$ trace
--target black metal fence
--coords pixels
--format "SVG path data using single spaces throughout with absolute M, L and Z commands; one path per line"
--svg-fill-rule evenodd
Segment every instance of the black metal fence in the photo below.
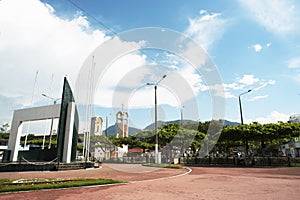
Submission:
M 66 163 L 50 162 L 47 163 L 43 162 L 30 162 L 23 160 L 22 161 L 16 162 L 4 163 L 0 163 L 0 172 L 10 172 L 29 171 L 52 171 L 65 170 L 69 170 L 82 169 L 95 167 L 93 162 L 78 162 Z
M 207 157 L 203 158 L 195 157 L 182 157 L 179 159 L 179 163 L 185 165 L 199 165 L 206 166 L 210 165 L 237 166 L 266 166 L 283 167 L 287 167 L 300 166 L 300 159 L 299 157 L 295 158 L 287 157 L 255 157 L 251 159 L 241 159 L 234 157 L 224 157 L 220 158 L 214 157 Z
M 101 161 L 104 163 L 116 163 L 133 164 L 140 164 L 151 163 L 155 163 L 155 157 L 147 157 L 137 156 L 135 157 L 125 157 L 115 158 L 105 159 Z

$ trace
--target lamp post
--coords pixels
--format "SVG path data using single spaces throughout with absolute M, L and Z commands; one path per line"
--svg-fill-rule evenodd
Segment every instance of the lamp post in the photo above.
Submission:
M 163 75 L 162 78 L 155 83 L 147 83 L 147 85 L 154 85 L 155 99 L 155 134 L 156 138 L 155 149 L 155 163 L 159 163 L 158 156 L 158 136 L 157 125 L 158 127 L 157 122 L 157 86 L 159 83 L 160 82 L 165 78 L 166 78 L 166 75 Z
M 243 122 L 242 106 L 241 103 L 241 96 L 248 93 L 252 91 L 251 89 L 247 91 L 240 94 L 239 97 L 239 103 L 240 111 L 241 125 L 245 124 Z M 245 151 L 245 155 L 248 155 L 248 139 L 246 134 L 244 139 Z M 247 135 L 247 132 L 246 133 Z
M 183 105 L 180 109 L 180 115 L 181 115 L 180 120 L 181 124 L 180 122 L 181 125 L 181 128 L 183 128 L 183 111 L 184 107 Z
M 47 95 L 43 93 L 42 92 L 42 96 L 43 96 L 50 99 L 54 101 L 53 105 L 54 104 L 56 104 L 58 100 L 62 99 L 60 98 L 54 98 Z
M 51 143 L 53 131 L 53 125 L 54 119 L 52 117 L 51 121 L 50 132 L 49 142 L 48 147 L 49 150 L 51 147 Z M 54 98 L 47 95 L 43 93 L 42 96 L 43 96 L 54 101 L 53 103 L 54 105 L 58 102 L 57 101 L 61 99 L 62 98 Z
M 106 116 L 106 127 L 105 134 L 106 138 L 108 134 L 108 129 L 107 131 L 108 127 L 108 116 Z

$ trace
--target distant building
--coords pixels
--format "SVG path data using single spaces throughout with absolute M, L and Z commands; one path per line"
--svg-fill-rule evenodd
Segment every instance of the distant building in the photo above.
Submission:
M 128 114 L 127 112 L 119 111 L 116 115 L 116 137 L 128 137 Z
M 93 117 L 91 120 L 91 131 L 90 129 L 91 135 L 102 135 L 103 129 L 102 131 L 103 119 L 100 117 Z
M 300 120 L 300 114 L 294 114 L 290 116 L 289 121 L 290 122 L 298 122 L 299 124 Z
M 281 145 L 281 150 L 283 154 L 283 155 L 287 156 L 298 157 L 300 156 L 300 137 L 296 138 L 295 138 L 288 143 Z M 289 121 L 291 123 L 300 123 L 300 114 L 294 114 L 290 116 Z
M 91 120 L 91 126 L 90 130 L 91 136 L 95 135 L 96 136 L 102 136 L 103 130 L 102 131 L 103 120 L 102 118 L 98 116 L 99 117 L 92 117 Z M 101 142 L 93 141 L 94 145 L 91 146 L 91 156 L 98 160 L 102 161 L 105 156 L 106 148 L 103 148 Z
M 116 152 L 116 157 L 120 158 L 127 155 L 128 151 L 128 145 L 126 145 L 122 144 L 122 147 L 117 147 Z

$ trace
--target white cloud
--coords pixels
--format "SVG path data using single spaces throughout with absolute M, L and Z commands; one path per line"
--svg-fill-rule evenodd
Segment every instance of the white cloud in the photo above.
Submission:
M 87 17 L 85 16 L 77 16 L 79 17 L 75 18 L 70 22 L 73 24 L 77 26 L 79 26 L 84 29 L 88 29 L 90 28 L 89 24 L 87 20 Z
M 133 91 L 135 87 L 139 87 L 141 83 L 145 74 L 148 73 L 147 70 L 139 70 L 139 67 L 144 66 L 146 57 L 135 54 L 129 54 L 117 59 L 106 71 L 104 75 L 100 77 L 94 103 L 99 106 L 108 107 L 112 107 L 113 97 L 115 90 L 120 90 L 120 87 L 125 88 L 132 88 Z
M 184 66 L 174 69 L 173 66 L 162 66 L 155 64 L 145 64 L 142 59 L 139 64 L 135 58 L 135 64 L 129 63 L 127 59 L 119 59 L 116 63 L 111 66 L 99 84 L 99 89 L 97 92 L 96 104 L 106 107 L 115 107 L 123 104 L 128 105 L 132 108 L 148 107 L 153 105 L 153 86 L 147 86 L 146 84 L 160 79 L 162 74 L 166 74 L 167 76 L 159 85 L 159 104 L 165 104 L 176 107 L 193 98 L 196 97 L 199 92 L 208 90 L 207 86 L 203 85 L 201 76 L 195 72 L 194 68 L 190 66 Z M 129 71 L 124 72 L 126 73 L 114 76 L 115 71 L 119 65 L 126 69 L 127 68 L 132 69 Z M 103 83 L 107 83 L 107 85 L 100 84 Z M 103 94 L 106 94 L 104 98 Z
M 202 15 L 208 14 L 207 13 L 207 11 L 202 9 L 198 12 Z
M 229 21 L 225 19 L 221 18 L 221 14 L 219 13 L 208 13 L 208 12 L 204 10 L 200 10 L 200 12 L 201 16 L 189 19 L 189 27 L 186 29 L 185 34 L 190 37 L 196 41 L 206 50 L 207 50 L 211 47 L 213 43 L 221 38 L 225 30 L 229 23 Z
M 256 52 L 260 52 L 262 50 L 262 46 L 260 44 L 256 44 L 252 46 L 255 51 Z
M 238 80 L 238 82 L 243 84 L 247 86 L 253 85 L 255 83 L 259 81 L 259 80 L 258 78 L 254 78 L 254 75 L 243 75 L 243 76 L 242 78 Z
M 281 35 L 285 35 L 293 33 L 298 29 L 300 21 L 300 17 L 299 13 L 295 8 L 293 1 L 287 0 L 284 1 L 280 0 L 274 0 L 270 1 L 266 0 L 239 0 L 240 4 L 244 6 L 248 10 L 252 13 L 248 16 L 253 16 L 255 20 L 269 31 L 273 33 Z
M 0 44 L 0 58 L 1 62 L 0 75 L 2 81 L 11 83 L 0 86 L 0 92 L 6 96 L 25 95 L 31 95 L 35 73 L 37 69 L 39 72 L 37 83 L 36 93 L 48 93 L 50 86 L 51 73 L 55 75 L 55 83 L 53 86 L 57 91 L 61 89 L 62 77 L 67 75 L 71 81 L 75 80 L 78 71 L 87 55 L 98 45 L 103 42 L 106 38 L 104 33 L 98 30 L 82 30 L 89 28 L 86 18 L 81 16 L 74 18 L 70 20 L 62 19 L 54 15 L 54 10 L 51 6 L 35 0 L 18 1 L 12 0 L 10 1 L 1 1 L 0 14 L 1 33 Z M 59 95 L 59 91 L 52 95 Z
M 231 92 L 227 91 L 217 90 L 217 92 L 215 94 L 216 96 L 228 99 L 232 98 L 236 98 L 235 97 Z
M 11 117 L 13 114 L 13 109 L 19 109 L 21 105 L 22 107 L 22 102 L 21 102 L 19 97 L 8 97 L 2 96 L 0 93 L 0 102 L 1 114 L 0 123 L 1 125 L 5 123 L 11 123 Z
M 241 78 L 237 78 L 235 82 L 231 83 L 223 83 L 221 87 L 221 85 L 215 85 L 208 87 L 212 90 L 216 92 L 216 95 L 225 98 L 236 98 L 236 95 L 233 94 L 237 92 L 235 91 L 245 92 L 246 88 L 247 90 L 253 88 L 252 90 L 255 91 L 261 90 L 263 88 L 269 85 L 274 85 L 276 82 L 274 80 L 270 80 L 266 81 L 258 78 L 253 75 L 243 75 L 243 77 Z M 252 98 L 253 101 L 258 99 L 267 98 L 267 94 L 266 96 L 257 96 Z M 248 87 L 251 86 L 251 88 Z
M 268 48 L 273 44 L 269 42 L 270 43 L 267 43 L 263 46 L 262 44 L 258 44 L 258 43 L 253 45 L 250 47 L 249 48 L 255 49 L 253 50 L 257 53 L 262 51 L 263 49 Z
M 72 19 L 63 19 L 55 15 L 55 9 L 47 4 L 34 0 L 19 1 L 15 0 L 10 1 L 1 1 L 0 12 L 0 22 L 1 26 L 0 43 L 0 58 L 1 62 L 0 75 L 2 82 L 9 83 L 0 85 L 0 94 L 2 99 L 10 99 L 16 102 L 11 102 L 12 106 L 8 104 L 2 105 L 8 108 L 6 116 L 11 116 L 12 110 L 17 108 L 21 108 L 29 104 L 31 98 L 35 72 L 39 71 L 34 99 L 36 104 L 49 102 L 48 100 L 41 96 L 41 93 L 45 93 L 55 97 L 60 97 L 63 77 L 67 75 L 76 96 L 77 89 L 74 86 L 79 71 L 85 60 L 94 49 L 108 39 L 109 39 L 102 30 L 95 30 L 90 27 L 87 17 L 77 13 Z M 132 53 L 117 59 L 105 72 L 99 83 L 101 88 L 96 92 L 95 99 L 95 104 L 107 107 L 112 104 L 113 95 L 119 91 L 120 81 L 145 64 L 147 58 L 142 55 Z M 182 81 L 176 82 L 166 79 L 166 86 L 168 81 L 170 82 L 166 88 L 162 87 L 160 97 L 160 104 L 168 104 L 172 106 L 178 106 L 182 101 L 186 101 L 195 96 L 201 91 L 205 91 L 209 88 L 203 83 L 200 75 L 196 73 L 194 68 L 190 66 L 183 66 L 177 69 L 174 65 L 167 77 L 175 76 Z M 200 11 L 201 15 L 200 18 L 190 19 L 190 26 L 186 31 L 195 39 L 201 39 L 200 35 L 204 33 L 204 39 L 199 42 L 208 48 L 216 38 L 220 38 L 225 28 L 227 21 L 221 18 L 220 14 L 210 14 L 205 11 Z M 134 88 L 141 84 L 158 79 L 157 74 L 163 72 L 148 70 L 128 80 L 122 89 Z M 153 90 L 147 90 L 134 94 L 130 100 L 132 105 L 140 106 L 145 105 L 152 105 Z M 53 92 L 50 94 L 51 74 L 54 74 Z M 183 92 L 176 94 L 176 88 L 180 88 Z M 170 58 L 176 66 L 181 65 Z M 185 53 L 191 54 L 192 48 L 186 48 L 190 51 Z M 200 62 L 206 62 L 206 56 Z M 122 45 L 122 41 L 120 41 L 118 48 Z M 194 53 L 197 58 L 200 56 Z M 100 64 L 97 60 L 95 64 Z M 196 63 L 200 65 L 204 63 Z
M 261 99 L 267 98 L 269 96 L 267 95 L 262 95 L 260 96 L 255 96 L 249 99 L 248 101 L 255 101 Z
M 208 90 L 209 89 L 203 82 L 202 78 L 199 73 L 195 72 L 195 69 L 193 67 L 189 66 L 185 66 L 184 68 L 178 70 L 178 74 L 180 74 L 183 78 L 183 79 L 187 81 L 187 82 L 192 88 L 195 94 L 199 93 L 199 92 Z
M 299 84 L 300 82 L 300 73 L 297 73 L 291 76 L 291 77 L 293 80 Z
M 259 117 L 255 119 L 246 120 L 247 122 L 245 123 L 258 122 L 262 124 L 271 123 L 277 123 L 279 121 L 287 122 L 289 119 L 290 115 L 288 114 L 280 113 L 277 111 L 272 111 L 268 116 L 264 117 Z
M 264 88 L 269 85 L 275 85 L 276 81 L 274 80 L 270 80 L 266 81 L 260 81 L 259 86 L 256 87 L 252 90 L 254 91 L 258 91 Z
M 288 61 L 288 68 L 300 68 L 300 57 L 295 57 L 297 58 L 293 58 Z
M 228 90 L 231 89 L 225 86 L 228 84 L 214 84 L 216 85 L 212 85 L 208 87 L 208 88 L 215 93 L 212 94 L 216 96 L 216 97 L 229 98 L 235 98 L 235 96 Z
M 18 109 L 30 105 L 36 71 L 38 70 L 38 75 L 34 98 L 34 105 L 47 104 L 48 100 L 40 94 L 45 93 L 53 97 L 60 97 L 61 93 L 63 77 L 67 75 L 74 93 L 76 93 L 74 86 L 79 71 L 85 60 L 94 49 L 108 39 L 103 31 L 92 29 L 89 24 L 87 17 L 83 16 L 78 13 L 69 19 L 63 19 L 55 15 L 55 9 L 49 5 L 36 0 L 25 0 L 23 1 L 15 0 L 0 1 L 0 61 L 0 77 L 3 84 L 0 84 L 0 93 L 1 99 L 9 99 L 15 102 L 6 102 L 4 106 L 2 101 L 1 107 L 6 107 L 5 112 L 1 114 L 2 118 L 9 116 L 11 117 L 13 109 Z M 128 65 L 142 62 L 143 56 L 132 54 L 120 61 Z M 121 68 L 112 75 L 108 81 L 116 82 L 117 74 L 124 74 L 124 68 Z M 54 73 L 54 79 L 52 89 L 50 93 L 51 77 Z M 120 42 L 118 47 L 121 48 L 124 43 Z M 106 96 L 106 94 L 101 95 Z

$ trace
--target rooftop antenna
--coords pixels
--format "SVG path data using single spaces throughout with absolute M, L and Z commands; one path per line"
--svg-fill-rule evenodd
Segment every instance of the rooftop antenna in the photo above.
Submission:
M 34 98 L 35 91 L 36 85 L 38 74 L 38 69 L 36 72 L 33 88 L 32 95 L 30 106 L 31 107 L 33 106 Z M 30 126 L 30 121 L 28 121 L 27 131 L 26 132 L 25 137 L 24 148 L 27 144 L 28 134 Z
M 124 126 L 124 105 L 122 102 L 121 106 L 122 104 L 122 135 L 124 138 L 124 131 L 125 133 Z
M 43 140 L 42 147 L 43 150 L 45 146 L 45 141 L 46 133 L 48 128 L 48 124 L 46 120 L 45 124 L 45 128 Z M 50 87 L 50 91 L 49 95 L 50 97 L 52 96 L 52 92 L 54 79 L 54 74 L 52 74 L 51 78 Z M 50 130 L 50 138 L 49 145 L 50 147 L 52 132 L 52 130 Z M 50 105 L 50 100 L 52 99 L 48 98 L 48 105 Z M 51 120 L 51 125 L 53 125 L 53 117 Z
M 86 138 L 85 142 L 86 148 L 86 158 L 87 162 L 89 160 L 90 142 L 90 122 L 92 115 L 92 104 L 93 98 L 92 100 L 93 92 L 93 87 L 95 66 L 96 64 L 94 60 L 94 54 L 92 58 L 92 63 L 90 71 L 89 69 L 88 79 L 88 83 L 87 100 L 86 117 Z

